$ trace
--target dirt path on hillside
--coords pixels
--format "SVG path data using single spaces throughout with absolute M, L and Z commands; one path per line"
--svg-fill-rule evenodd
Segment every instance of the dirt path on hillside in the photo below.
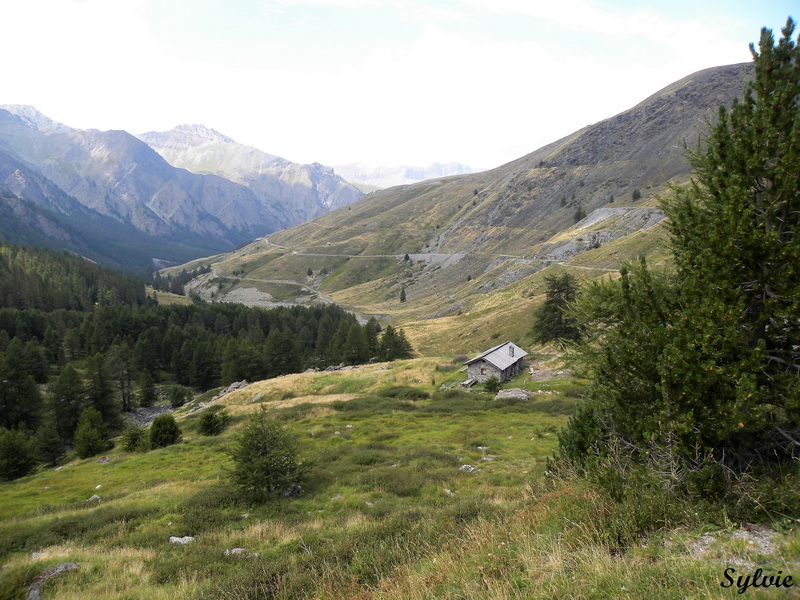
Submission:
M 579 269 L 599 271 L 610 272 L 618 272 L 620 269 L 597 268 L 593 267 L 588 267 L 575 265 L 571 265 L 564 262 L 558 262 L 557 264 L 561 265 L 561 266 Z

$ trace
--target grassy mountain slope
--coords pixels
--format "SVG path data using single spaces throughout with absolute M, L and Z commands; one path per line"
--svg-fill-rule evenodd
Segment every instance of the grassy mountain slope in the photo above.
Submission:
M 473 336 L 484 331 L 462 315 L 484 311 L 502 332 L 510 313 L 529 314 L 544 268 L 559 262 L 587 276 L 597 276 L 617 268 L 621 261 L 642 253 L 655 252 L 664 235 L 654 195 L 664 191 L 667 182 L 683 183 L 689 176 L 684 144 L 695 146 L 708 119 L 713 119 L 719 106 L 740 96 L 751 66 L 743 64 L 705 70 L 680 80 L 627 111 L 582 130 L 493 171 L 428 181 L 376 192 L 351 205 L 250 244 L 241 250 L 204 261 L 213 264 L 214 272 L 195 284 L 195 290 L 208 299 L 294 300 L 331 299 L 364 315 L 388 317 L 404 323 L 415 322 L 414 331 L 431 331 L 415 340 L 424 352 L 477 350 L 488 341 L 482 332 L 476 348 L 465 341 L 445 350 L 435 342 L 436 336 Z M 576 224 L 578 212 L 589 216 Z M 408 301 L 399 302 L 402 289 Z
M 75 459 L 59 470 L 47 469 L 12 483 L 0 483 L 0 555 L 4 564 L 0 586 L 2 597 L 22 597 L 23 589 L 48 569 L 73 561 L 80 567 L 52 578 L 43 589 L 43 597 L 62 600 L 84 598 L 126 599 L 363 598 L 400 599 L 445 598 L 486 599 L 594 597 L 619 598 L 621 590 L 636 598 L 732 597 L 719 585 L 725 565 L 761 565 L 791 574 L 798 551 L 798 536 L 790 527 L 771 539 L 770 549 L 748 544 L 747 532 L 735 539 L 701 517 L 689 518 L 690 526 L 640 538 L 630 524 L 652 507 L 615 504 L 580 481 L 552 481 L 542 476 L 556 437 L 581 392 L 581 383 L 563 379 L 534 383 L 521 376 L 516 383 L 534 392 L 533 400 L 501 402 L 478 393 L 436 392 L 431 399 L 407 401 L 385 395 L 393 386 L 411 386 L 430 393 L 443 383 L 462 379 L 458 360 L 439 358 L 370 365 L 349 371 L 292 375 L 254 384 L 219 400 L 233 418 L 231 426 L 217 438 L 197 434 L 198 413 L 188 406 L 177 412 L 184 439 L 181 444 L 143 454 L 111 451 L 109 463 Z M 279 499 L 258 507 L 240 499 L 226 480 L 227 451 L 246 417 L 264 407 L 299 436 L 302 458 L 312 464 L 302 497 Z M 195 537 L 186 547 L 169 543 L 170 535 Z M 476 469 L 470 473 L 459 469 L 465 463 Z M 225 555 L 236 547 L 244 552 Z

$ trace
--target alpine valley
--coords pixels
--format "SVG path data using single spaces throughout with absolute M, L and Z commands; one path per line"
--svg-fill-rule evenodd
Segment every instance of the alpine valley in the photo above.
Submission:
M 715 119 L 719 107 L 739 98 L 751 73 L 751 65 L 739 64 L 703 70 L 671 84 L 627 111 L 588 127 L 491 171 L 434 179 L 373 192 L 360 200 L 230 252 L 169 270 L 173 273 L 210 265 L 212 270 L 189 283 L 189 289 L 204 299 L 271 305 L 277 302 L 333 301 L 365 317 L 373 316 L 402 323 L 415 347 L 425 355 L 477 351 L 495 339 L 510 337 L 530 342 L 519 329 L 541 299 L 543 275 L 564 267 L 582 279 L 616 272 L 623 260 L 646 254 L 653 263 L 667 260 L 662 243 L 666 236 L 657 197 L 672 184 L 685 185 L 690 173 L 686 150 L 696 148 L 708 122 Z

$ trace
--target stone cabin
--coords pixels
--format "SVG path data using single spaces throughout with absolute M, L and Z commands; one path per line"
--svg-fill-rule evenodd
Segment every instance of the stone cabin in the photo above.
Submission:
M 524 370 L 523 358 L 529 354 L 511 342 L 504 342 L 465 362 L 469 378 L 462 384 L 468 387 L 477 383 L 481 383 L 494 376 L 501 382 L 508 381 Z

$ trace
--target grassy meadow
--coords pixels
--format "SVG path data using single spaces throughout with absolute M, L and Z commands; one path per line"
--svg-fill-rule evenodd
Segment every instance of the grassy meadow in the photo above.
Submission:
M 73 561 L 79 568 L 54 576 L 41 589 L 42 598 L 164 599 L 329 598 L 391 599 L 632 598 L 730 598 L 737 590 L 719 587 L 725 566 L 756 565 L 796 574 L 800 540 L 790 520 L 784 522 L 771 552 L 730 535 L 734 526 L 684 515 L 681 528 L 659 527 L 644 535 L 637 527 L 644 511 L 668 510 L 647 502 L 618 504 L 578 478 L 555 479 L 546 473 L 547 462 L 557 445 L 557 431 L 565 424 L 581 394 L 584 382 L 565 376 L 536 383 L 524 374 L 510 385 L 535 392 L 532 400 L 496 401 L 482 391 L 463 392 L 456 383 L 464 379 L 459 358 L 426 358 L 364 366 L 343 371 L 297 374 L 252 384 L 217 401 L 231 416 L 230 426 L 218 437 L 203 437 L 197 431 L 199 413 L 191 408 L 212 396 L 210 392 L 175 413 L 184 435 L 181 444 L 144 453 L 109 452 L 109 463 L 77 459 L 0 486 L 0 551 L 3 566 L 0 599 L 24 598 L 28 587 L 47 569 Z M 301 496 L 254 505 L 244 501 L 226 479 L 230 461 L 226 452 L 248 415 L 265 408 L 299 437 L 302 460 L 310 465 Z M 693 549 L 700 538 L 711 535 L 702 556 Z M 185 546 L 168 543 L 171 536 L 196 538 Z M 540 365 L 558 369 L 556 360 L 540 354 Z M 747 597 L 783 597 L 751 591 Z

